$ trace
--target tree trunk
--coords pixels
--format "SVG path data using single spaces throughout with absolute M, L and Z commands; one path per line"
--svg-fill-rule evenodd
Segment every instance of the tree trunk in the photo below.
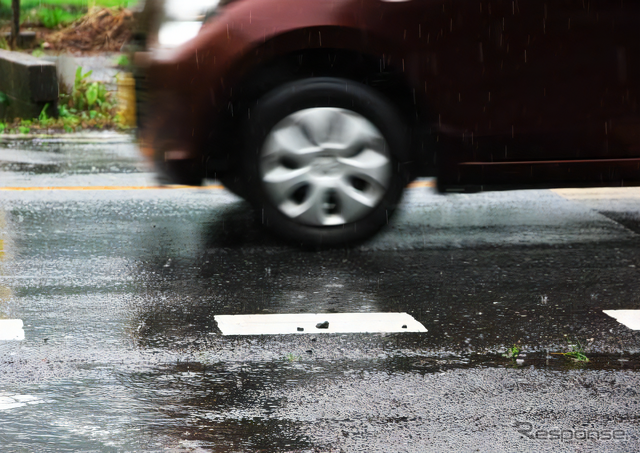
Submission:
M 12 6 L 13 16 L 11 24 L 11 46 L 12 50 L 17 49 L 18 44 L 18 40 L 20 25 L 20 0 L 12 0 Z

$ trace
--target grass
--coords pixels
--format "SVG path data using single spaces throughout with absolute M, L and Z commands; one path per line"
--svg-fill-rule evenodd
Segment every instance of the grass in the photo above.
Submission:
M 84 15 L 80 12 L 69 11 L 59 7 L 44 7 L 36 10 L 37 18 L 44 27 L 51 29 L 57 28 L 61 25 L 68 25 Z
M 51 29 L 59 28 L 70 24 L 84 15 L 85 11 L 80 10 L 67 7 L 56 7 L 44 6 L 27 10 L 21 12 L 21 27 L 42 26 Z M 8 17 L 4 17 L 4 11 L 0 10 L 0 19 L 4 19 L 8 21 Z
M 551 354 L 562 355 L 575 361 L 576 362 L 580 362 L 584 363 L 589 362 L 589 358 L 585 355 L 583 347 L 577 338 L 572 343 L 566 338 L 570 351 L 562 353 L 553 353 Z
M 93 6 L 104 7 L 130 7 L 136 5 L 138 0 L 96 0 L 92 1 L 84 0 L 21 0 L 20 5 L 22 11 L 49 6 L 50 7 L 55 7 L 81 9 L 86 9 Z M 0 0 L 0 5 L 11 10 L 11 0 Z
M 292 353 L 288 353 L 284 358 L 285 361 L 290 362 L 295 362 L 300 360 L 300 357 L 295 355 Z
M 574 343 L 568 342 L 568 345 L 571 351 L 561 354 L 577 362 L 589 362 L 589 360 L 585 354 L 583 347 L 580 342 L 576 339 Z
M 514 359 L 514 360 L 517 359 L 521 351 L 521 348 L 517 345 L 514 344 L 511 348 L 508 348 L 506 353 L 503 354 L 503 357 Z
M 21 14 L 21 23 L 30 24 L 41 24 L 48 28 L 57 28 L 60 24 L 64 25 L 68 24 L 80 17 L 92 7 L 104 7 L 108 8 L 117 7 L 123 7 L 128 8 L 136 5 L 139 0 L 94 0 L 90 1 L 86 0 L 21 0 L 20 4 Z M 7 22 L 12 18 L 11 0 L 0 0 L 0 26 L 3 22 Z
M 46 54 L 43 49 L 42 46 L 43 45 L 40 45 L 34 49 L 31 54 L 32 54 L 32 56 L 39 58 L 45 56 Z
M 127 55 L 123 54 L 121 54 L 115 58 L 115 64 L 120 67 L 125 68 L 130 66 L 131 64 L 129 59 Z
M 108 92 L 104 84 L 100 82 L 93 82 L 89 80 L 92 71 L 82 74 L 82 68 L 77 68 L 73 87 L 70 93 L 60 93 L 58 105 L 59 116 L 55 118 L 51 116 L 49 104 L 45 105 L 38 118 L 32 119 L 16 119 L 11 122 L 0 122 L 0 133 L 11 133 L 28 134 L 34 130 L 63 130 L 67 132 L 72 132 L 85 129 L 124 128 L 122 121 L 117 112 L 117 103 L 112 93 Z M 9 101 L 7 97 L 0 93 L 0 103 Z

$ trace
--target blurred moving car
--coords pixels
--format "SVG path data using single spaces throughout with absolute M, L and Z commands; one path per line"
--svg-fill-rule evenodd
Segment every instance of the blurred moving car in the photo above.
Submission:
M 140 135 L 144 151 L 173 183 L 200 184 L 203 178 L 216 178 L 252 203 L 258 219 L 274 233 L 295 243 L 332 246 L 366 239 L 387 223 L 408 181 L 419 176 L 436 176 L 438 189 L 446 193 L 529 188 L 637 185 L 640 181 L 640 119 L 638 108 L 640 41 L 640 2 L 613 0 L 238 0 L 217 4 L 211 1 L 149 1 L 144 10 L 140 39 L 146 50 L 135 55 L 139 65 Z

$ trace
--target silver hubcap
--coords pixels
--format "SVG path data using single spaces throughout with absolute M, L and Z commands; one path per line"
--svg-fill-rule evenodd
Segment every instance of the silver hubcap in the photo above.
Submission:
M 313 226 L 341 225 L 361 219 L 377 206 L 388 189 L 392 175 L 392 165 L 386 142 L 378 129 L 367 119 L 355 112 L 338 108 L 312 108 L 299 111 L 283 119 L 271 131 L 264 142 L 259 164 L 260 176 L 268 197 L 282 213 L 300 223 Z

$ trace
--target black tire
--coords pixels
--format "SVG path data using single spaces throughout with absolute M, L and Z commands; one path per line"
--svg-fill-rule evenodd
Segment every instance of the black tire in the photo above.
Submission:
M 257 220 L 277 236 L 302 246 L 319 247 L 354 245 L 370 237 L 387 224 L 401 198 L 408 177 L 403 165 L 401 156 L 408 151 L 407 129 L 394 105 L 368 86 L 348 80 L 335 78 L 312 78 L 289 83 L 273 90 L 258 100 L 250 111 L 250 118 L 246 125 L 244 167 L 246 196 L 255 208 Z M 282 120 L 297 112 L 317 107 L 327 107 L 354 112 L 374 125 L 385 140 L 391 167 L 389 182 L 376 206 L 354 221 L 337 225 L 323 226 L 304 224 L 286 215 L 271 201 L 262 179 L 260 161 L 265 141 L 274 127 Z

